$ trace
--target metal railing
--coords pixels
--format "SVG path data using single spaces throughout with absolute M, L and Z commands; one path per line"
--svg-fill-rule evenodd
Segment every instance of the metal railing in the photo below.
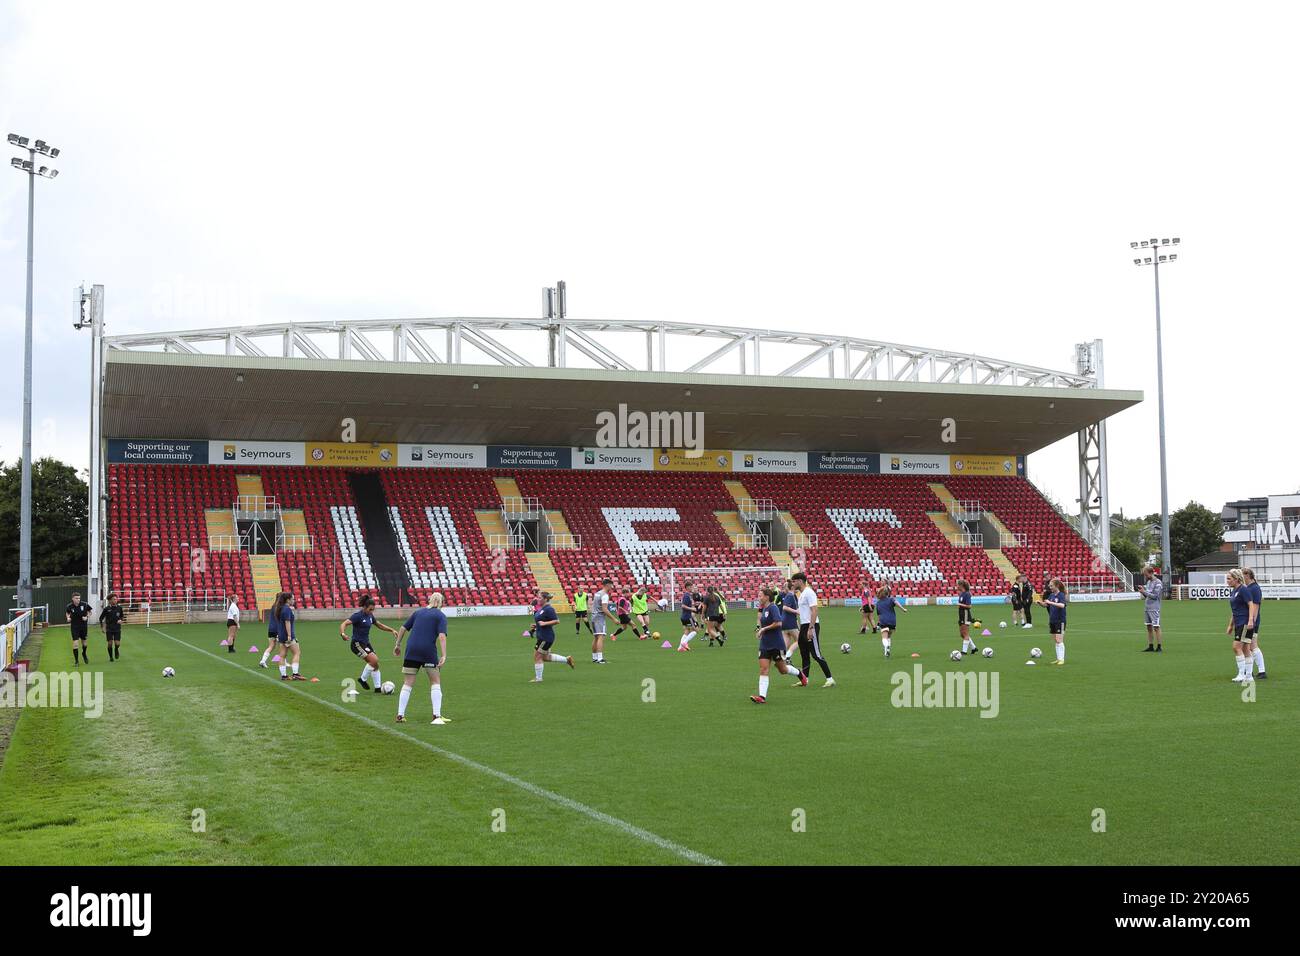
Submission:
M 819 546 L 819 534 L 815 533 L 809 534 L 810 533 L 797 532 L 787 534 L 787 550 L 795 548 L 805 548 L 803 549 L 816 548 Z
M 267 495 L 239 495 L 232 504 L 235 520 L 265 520 L 278 519 L 282 512 L 275 496 Z
M 734 539 L 734 545 L 736 549 L 764 549 L 770 547 L 770 539 L 768 535 L 758 533 L 750 534 L 737 534 Z
M 963 547 L 984 548 L 984 535 L 980 533 L 961 532 L 953 536 L 953 543 L 959 547 Z
M 738 510 L 741 517 L 747 521 L 766 521 L 771 520 L 775 511 L 774 502 L 769 498 L 743 498 L 738 501 Z
M 1094 550 L 1094 571 L 1100 572 L 1107 569 L 1117 577 L 1126 589 L 1132 589 L 1134 585 L 1134 575 L 1111 552 L 1107 551 Z
M 488 545 L 491 550 L 523 550 L 526 543 L 523 535 L 517 535 L 494 533 L 487 536 Z
M 985 510 L 980 502 L 976 500 L 960 500 L 954 499 L 949 506 L 949 515 L 955 520 L 961 522 L 978 521 L 983 515 Z
M 1004 532 L 999 532 L 999 549 L 1016 548 L 1024 548 L 1028 546 L 1028 539 L 1026 534 L 1022 533 Z
M 547 539 L 547 549 L 581 549 L 582 545 L 582 541 L 581 536 L 566 532 L 558 532 L 560 533 L 549 532 Z
M 247 550 L 249 546 L 249 535 L 235 535 L 210 535 L 208 539 L 210 551 L 236 551 Z
M 502 512 L 504 520 L 536 519 L 543 510 L 539 498 L 535 496 L 509 496 L 502 499 Z
M 314 550 L 314 537 L 310 534 L 282 534 L 277 537 L 276 546 L 276 551 Z
M 1132 590 L 1131 586 L 1126 588 L 1115 576 L 1105 575 L 1085 575 L 1081 576 L 1062 576 L 1061 579 L 1070 594 L 1118 593 Z

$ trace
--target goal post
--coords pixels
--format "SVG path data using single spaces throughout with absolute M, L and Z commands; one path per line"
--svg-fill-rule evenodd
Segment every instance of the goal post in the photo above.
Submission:
M 669 567 L 667 579 L 668 589 L 666 596 L 671 610 L 678 607 L 681 592 L 688 582 L 692 582 L 698 591 L 711 585 L 718 588 L 724 600 L 730 605 L 747 607 L 755 605 L 757 592 L 762 586 L 782 583 L 791 571 L 772 565 L 754 566 Z

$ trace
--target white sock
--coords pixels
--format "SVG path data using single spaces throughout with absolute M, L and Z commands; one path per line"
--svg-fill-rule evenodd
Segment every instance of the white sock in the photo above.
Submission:
M 398 716 L 404 716 L 405 711 L 409 701 L 412 691 L 411 686 L 404 684 L 400 692 L 398 711 Z
M 1238 677 L 1245 676 L 1249 668 L 1249 663 L 1247 658 L 1240 654 L 1236 656 L 1236 660 L 1238 671 Z
M 295 661 L 292 665 L 292 673 L 295 675 L 299 674 L 299 662 Z
M 287 676 L 288 671 L 286 665 L 282 663 L 279 666 L 279 672 L 282 677 Z
M 882 637 L 882 646 L 887 652 L 891 646 L 891 641 L 890 637 L 886 635 Z
M 434 716 L 441 716 L 443 693 L 440 684 L 431 687 L 431 699 Z
M 1265 667 L 1264 658 L 1261 651 L 1257 649 L 1254 649 L 1252 657 L 1253 661 L 1256 668 L 1259 673 L 1265 673 Z
M 695 638 L 697 632 L 692 630 L 683 638 L 682 642 L 683 646 L 688 646 L 691 641 Z
M 1063 641 L 1056 644 L 1056 657 L 1058 661 L 1065 661 L 1065 650 Z
M 535 679 L 540 682 L 543 678 L 544 664 L 539 662 L 535 662 Z
M 373 669 L 372 673 L 374 680 L 374 686 L 380 686 L 382 682 L 381 674 L 379 669 Z
M 366 681 L 371 673 L 373 668 L 367 663 L 364 667 L 361 673 L 360 678 L 361 681 Z
M 758 696 L 765 698 L 767 696 L 770 682 L 769 676 L 764 675 L 759 677 L 758 686 Z
M 548 658 L 551 663 L 567 663 L 567 657 L 562 656 L 554 653 L 551 653 Z
M 265 665 L 269 660 L 270 653 L 269 648 L 262 656 L 260 664 Z

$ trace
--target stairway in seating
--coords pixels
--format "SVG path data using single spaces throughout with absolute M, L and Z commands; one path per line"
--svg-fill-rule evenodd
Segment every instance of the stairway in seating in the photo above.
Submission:
M 475 515 L 486 544 L 491 545 L 492 536 L 505 536 L 507 531 L 501 511 L 477 510 Z
M 737 511 L 719 511 L 714 514 L 719 523 L 732 542 L 733 546 L 737 545 L 737 536 L 750 533 L 748 529 L 742 521 Z
M 348 478 L 370 563 L 380 590 L 390 605 L 396 605 L 401 601 L 403 592 L 411 587 L 407 569 L 401 554 L 389 514 L 388 503 L 380 475 L 374 472 L 355 471 L 349 474 Z
M 248 559 L 255 592 L 256 605 L 259 615 L 270 609 L 282 587 L 276 555 L 250 555 Z
M 946 510 L 942 512 L 927 512 L 928 515 L 935 524 L 955 546 L 961 546 L 960 537 L 961 529 L 951 517 L 949 510 L 956 499 L 942 483 L 931 483 L 927 486 L 943 503 Z M 1005 555 L 999 547 L 982 549 L 990 560 L 1004 576 L 1008 583 L 1014 582 L 1019 573 L 1014 564 Z M 1009 533 L 1005 525 L 990 511 L 985 510 L 983 515 L 1000 534 Z
M 558 536 L 566 536 L 569 543 L 574 541 L 571 530 L 562 512 L 558 510 L 546 510 L 545 514 L 554 534 Z M 575 547 L 574 543 L 556 544 L 556 549 L 567 549 Z
M 493 480 L 499 495 L 503 500 L 511 497 L 520 498 L 524 497 L 515 479 L 511 477 L 495 477 Z
M 995 566 L 1002 572 L 1008 583 L 1014 582 L 1019 573 L 1015 566 L 1005 555 L 1000 548 L 985 548 L 985 552 Z
M 304 551 L 311 550 L 310 537 L 303 510 L 281 510 L 282 531 L 285 537 L 284 551 Z
M 237 485 L 237 492 L 240 497 L 252 496 L 253 497 L 264 497 L 265 493 L 262 479 L 260 475 L 239 475 L 236 477 Z
M 555 568 L 548 554 L 544 552 L 531 552 L 526 554 L 526 558 L 538 586 L 543 590 L 549 592 L 553 595 L 552 605 L 558 613 L 567 613 L 572 609 L 568 601 Z
M 236 537 L 236 530 L 232 509 L 205 509 L 205 520 L 209 551 L 238 551 L 239 547 Z M 217 544 L 213 543 L 216 538 L 224 539 Z
M 742 500 L 752 498 L 741 481 L 728 480 L 724 482 L 725 488 L 735 501 L 739 511 Z

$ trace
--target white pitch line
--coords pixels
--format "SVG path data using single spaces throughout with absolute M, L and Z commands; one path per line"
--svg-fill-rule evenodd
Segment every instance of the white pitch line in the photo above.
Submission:
M 723 862 L 662 837 L 656 834 L 568 797 L 432 744 L 361 714 L 348 709 L 339 703 L 320 697 L 259 671 L 253 671 L 225 658 L 169 634 L 155 627 L 147 628 L 174 642 L 217 661 L 237 668 L 243 673 L 267 680 L 277 686 L 302 696 L 434 753 L 468 768 L 492 777 L 526 792 L 588 817 L 695 864 L 723 867 Z

